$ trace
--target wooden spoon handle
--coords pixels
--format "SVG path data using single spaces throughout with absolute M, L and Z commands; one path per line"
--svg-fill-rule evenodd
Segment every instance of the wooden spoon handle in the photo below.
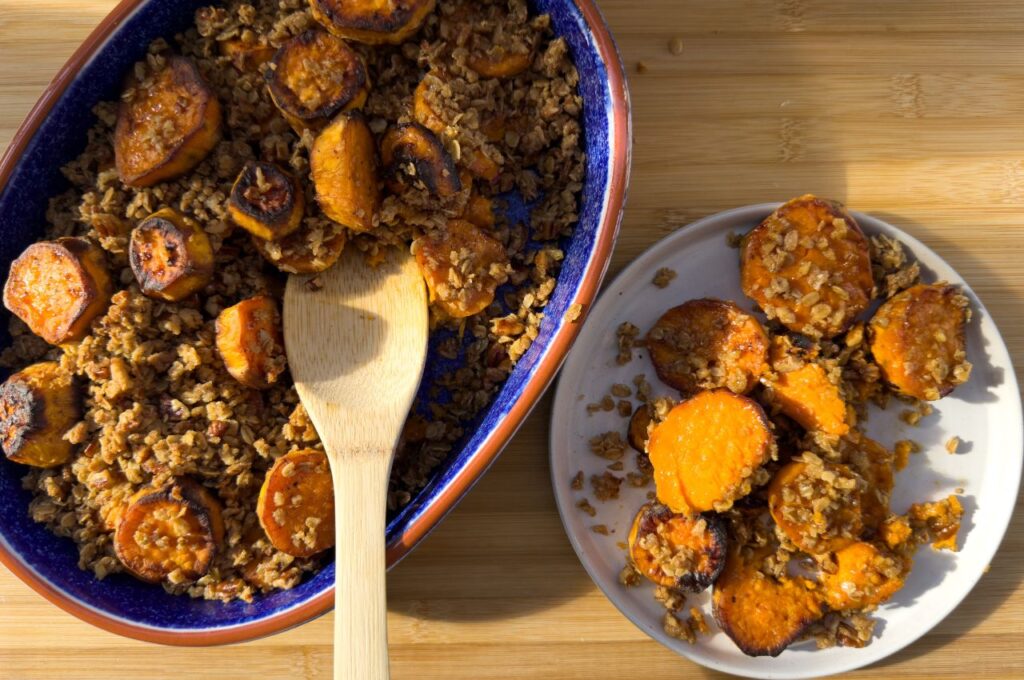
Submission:
M 387 643 L 385 533 L 386 496 L 390 463 L 390 452 L 363 453 L 351 456 L 339 451 L 339 464 L 332 464 L 335 502 L 336 560 L 334 651 L 334 680 L 387 680 L 389 676 Z

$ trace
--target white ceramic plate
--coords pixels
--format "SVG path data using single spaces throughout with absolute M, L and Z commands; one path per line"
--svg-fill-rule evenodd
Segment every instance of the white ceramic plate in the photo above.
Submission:
M 645 351 L 634 351 L 634 360 L 626 366 L 616 365 L 616 328 L 627 320 L 645 332 L 666 309 L 690 299 L 708 296 L 732 300 L 747 310 L 753 306 L 740 290 L 738 252 L 726 243 L 729 232 L 746 233 L 776 207 L 773 203 L 730 210 L 698 221 L 667 236 L 639 257 L 609 285 L 590 314 L 560 376 L 553 409 L 550 446 L 552 479 L 559 510 L 570 541 L 593 580 L 624 615 L 651 637 L 691 660 L 717 670 L 750 677 L 782 679 L 808 678 L 850 670 L 880 660 L 918 639 L 951 612 L 978 581 L 1000 543 L 1010 519 L 1018 491 L 1024 447 L 1020 396 L 1008 352 L 989 314 L 958 274 L 930 249 L 893 226 L 861 213 L 853 214 L 867 235 L 882 233 L 898 238 L 921 265 L 925 282 L 944 280 L 961 285 L 971 301 L 974 314 L 967 331 L 968 358 L 975 366 L 969 382 L 934 404 L 936 412 L 912 428 L 897 418 L 902 404 L 894 403 L 886 412 L 872 407 L 866 433 L 888 446 L 900 439 L 913 439 L 925 447 L 896 478 L 892 509 L 902 513 L 911 502 L 940 499 L 962 486 L 965 511 L 958 553 L 937 552 L 926 546 L 920 549 L 904 588 L 876 613 L 875 638 L 867 648 L 817 650 L 811 641 L 792 646 L 776 658 L 745 656 L 713 622 L 708 592 L 688 598 L 688 605 L 702 605 L 713 632 L 693 645 L 666 636 L 661 625 L 664 610 L 653 598 L 653 585 L 625 588 L 617 580 L 626 555 L 616 543 L 625 542 L 632 517 L 654 485 L 640 490 L 623 483 L 619 499 L 602 504 L 594 499 L 588 478 L 604 471 L 608 462 L 589 452 L 589 437 L 614 429 L 624 432 L 625 421 L 614 412 L 587 413 L 585 404 L 600 400 L 615 382 L 629 385 L 636 374 L 645 373 L 656 395 L 674 392 L 657 380 Z M 650 283 L 659 267 L 673 268 L 679 276 L 664 290 Z M 954 434 L 963 442 L 956 455 L 947 454 L 943 444 Z M 587 516 L 575 504 L 585 496 L 597 510 L 596 518 Z M 587 480 L 582 491 L 571 490 L 571 479 L 582 469 Z M 590 528 L 602 523 L 615 533 L 604 537 Z M 626 456 L 626 470 L 634 469 L 632 453 Z

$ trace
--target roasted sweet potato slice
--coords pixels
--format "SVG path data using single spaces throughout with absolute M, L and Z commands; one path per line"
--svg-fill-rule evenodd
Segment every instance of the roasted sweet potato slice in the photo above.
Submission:
M 851 468 L 865 480 L 866 484 L 861 494 L 861 509 L 865 529 L 877 530 L 890 514 L 889 503 L 894 484 L 894 453 L 876 441 L 858 433 L 846 455 L 846 460 Z
M 413 95 L 413 113 L 416 120 L 422 125 L 436 134 L 440 134 L 446 129 L 447 125 L 431 102 L 431 92 L 443 86 L 443 79 L 438 73 L 430 72 L 422 79 L 415 89 Z
M 257 512 L 260 523 L 272 545 L 280 551 L 299 557 L 308 557 L 333 547 L 335 541 L 333 483 L 328 459 L 323 452 L 314 450 L 293 451 L 278 459 L 268 471 L 258 497 Z
M 39 242 L 30 246 L 12 263 L 4 291 L 4 306 L 28 325 L 31 331 L 53 345 L 77 340 L 86 334 L 93 320 L 107 309 L 113 291 L 113 287 L 102 251 L 88 240 L 81 238 L 64 237 L 52 242 Z
M 649 503 L 640 508 L 630 529 L 628 541 L 630 559 L 637 571 L 656 584 L 692 592 L 701 592 L 715 582 L 724 566 L 727 552 L 727 538 L 725 522 L 714 514 L 690 516 L 676 514 L 662 504 Z
M 724 389 L 702 392 L 673 408 L 651 433 L 647 448 L 653 466 L 658 500 L 677 513 L 685 514 L 728 509 L 734 501 L 749 493 L 752 476 L 759 467 L 775 456 L 776 450 L 769 423 L 761 407 L 754 401 Z
M 872 544 L 864 542 L 855 542 L 835 553 L 836 573 L 826 573 L 821 576 L 828 606 L 837 611 L 875 607 L 890 599 L 903 585 L 906 572 L 902 558 L 882 552 Z
M 508 279 L 509 265 L 507 254 L 502 244 L 469 223 L 461 220 L 450 220 L 443 229 L 428 233 L 414 241 L 412 249 L 428 287 L 431 302 L 453 318 L 467 317 L 482 311 L 494 300 L 496 289 Z
M 860 499 L 864 482 L 845 466 L 823 461 L 812 454 L 805 454 L 780 469 L 773 478 L 769 487 L 769 509 L 775 522 L 798 548 L 812 555 L 838 550 L 856 541 L 863 530 Z
M 832 338 L 845 330 L 859 313 L 866 309 L 872 298 L 874 289 L 868 242 L 851 215 L 838 203 L 806 195 L 786 202 L 744 238 L 741 250 L 741 283 L 744 293 L 758 304 L 770 318 L 775 319 L 791 330 L 815 338 Z
M 482 229 L 488 229 L 493 227 L 496 221 L 494 213 L 493 200 L 473 191 L 470 195 L 461 218 L 467 221 Z
M 296 230 L 302 222 L 305 210 L 305 192 L 296 179 L 277 165 L 270 163 L 250 161 L 242 169 L 232 188 L 228 204 L 229 213 L 233 221 L 259 239 L 268 240 L 281 239 Z
M 150 582 L 166 581 L 176 584 L 195 580 L 207 573 L 214 557 L 223 544 L 224 526 L 220 502 L 207 488 L 191 480 L 182 479 L 161 488 L 145 488 L 134 495 L 120 514 L 114 537 L 114 545 L 117 556 L 127 569 L 139 579 Z
M 132 231 L 129 252 L 129 263 L 142 292 L 147 296 L 168 301 L 180 301 L 204 288 L 212 277 L 214 266 L 214 258 L 211 243 L 206 233 L 199 224 L 169 208 L 165 208 L 149 216 Z
M 461 152 L 460 164 L 468 170 L 476 177 L 487 182 L 494 182 L 499 177 L 501 170 L 501 166 L 480 148 L 465 148 Z
M 313 17 L 335 35 L 347 39 L 369 44 L 401 44 L 417 32 L 426 18 L 435 8 L 436 0 L 309 0 Z
M 750 656 L 777 656 L 812 624 L 824 615 L 823 596 L 813 581 L 799 576 L 777 579 L 760 572 L 760 564 L 764 557 L 764 551 L 734 548 L 729 551 L 725 567 L 715 583 L 712 598 L 713 613 L 720 627 L 733 641 L 742 652 Z
M 381 160 L 389 188 L 395 193 L 399 193 L 409 184 L 420 182 L 432 195 L 442 198 L 448 198 L 462 192 L 462 184 L 452 158 L 433 132 L 419 123 L 404 123 L 390 128 L 381 141 Z
M 286 367 L 280 316 L 276 302 L 270 296 L 260 295 L 242 301 L 221 311 L 216 320 L 216 343 L 218 351 L 229 373 L 242 384 L 257 389 L 264 389 L 276 382 Z
M 81 417 L 80 397 L 72 375 L 61 368 L 59 362 L 43 362 L 33 364 L 10 376 L 0 387 L 0 441 L 6 457 L 13 462 L 44 468 L 63 464 L 70 459 L 74 447 L 62 437 Z
M 529 68 L 533 59 L 532 51 L 512 51 L 506 47 L 500 46 L 493 46 L 489 48 L 472 50 L 467 58 L 467 65 L 482 76 L 493 78 L 511 78 L 521 73 Z
M 869 324 L 871 351 L 886 380 L 903 394 L 925 400 L 936 400 L 946 395 L 969 378 L 971 365 L 966 359 L 965 326 L 970 314 L 968 299 L 953 286 L 941 283 L 932 285 L 918 284 L 892 297 L 879 308 Z
M 147 76 L 141 82 L 136 79 L 130 82 L 120 102 L 114 140 L 115 162 L 121 181 L 130 186 L 145 187 L 186 173 L 203 160 L 221 138 L 221 108 L 215 94 L 203 79 L 194 63 L 185 57 L 170 56 L 161 70 Z
M 951 495 L 939 501 L 913 504 L 908 511 L 907 516 L 911 524 L 919 533 L 924 532 L 933 540 L 933 547 L 938 550 L 945 549 L 955 552 L 958 550 L 956 540 L 961 524 L 961 520 L 964 510 L 959 498 L 955 495 Z
M 767 388 L 766 399 L 777 406 L 782 412 L 807 430 L 818 431 L 834 436 L 843 436 L 850 430 L 847 420 L 847 409 L 838 385 L 833 382 L 822 365 L 812 361 L 804 361 L 798 352 L 794 351 L 788 338 L 780 336 L 773 339 L 769 354 L 772 371 L 761 377 Z
M 276 52 L 275 48 L 257 39 L 247 39 L 240 37 L 218 42 L 218 49 L 221 55 L 228 58 L 236 69 L 242 72 L 253 71 L 272 59 Z
M 648 332 L 645 342 L 659 379 L 686 394 L 692 394 L 704 389 L 728 388 L 738 394 L 746 393 L 756 385 L 758 378 L 767 366 L 768 337 L 758 321 L 738 308 L 735 304 L 715 299 L 706 298 L 689 301 L 666 311 Z
M 627 440 L 631 447 L 641 454 L 646 454 L 649 435 L 649 426 L 652 421 L 651 411 L 647 405 L 642 405 L 634 411 L 629 421 L 627 431 Z
M 299 132 L 306 128 L 320 129 L 339 112 L 363 107 L 369 92 L 369 82 L 365 65 L 361 57 L 342 40 L 318 28 L 312 28 L 284 43 L 274 56 L 271 69 L 265 72 L 271 98 L 291 125 Z
M 295 274 L 312 274 L 325 271 L 336 263 L 342 254 L 347 241 L 346 233 L 341 226 L 331 223 L 331 229 L 322 224 L 316 224 L 302 227 L 281 239 L 269 241 L 253 237 L 252 240 L 257 250 L 265 259 L 283 272 Z
M 355 231 L 366 232 L 374 229 L 374 219 L 380 201 L 377 173 L 377 155 L 373 136 L 363 116 L 357 112 L 347 112 L 339 115 L 315 140 L 310 155 L 311 175 L 316 191 L 317 200 L 326 217 Z

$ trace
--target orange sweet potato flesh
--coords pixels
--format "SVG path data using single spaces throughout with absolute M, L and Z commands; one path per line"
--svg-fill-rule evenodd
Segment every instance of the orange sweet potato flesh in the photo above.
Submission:
M 296 274 L 315 274 L 326 270 L 335 264 L 341 256 L 347 241 L 346 232 L 340 227 L 323 239 L 316 239 L 317 248 L 314 253 L 310 239 L 312 229 L 322 229 L 322 225 L 309 226 L 301 226 L 295 231 L 282 238 L 269 241 L 253 236 L 252 241 L 259 253 L 269 262 L 283 272 Z
M 61 368 L 59 362 L 40 362 L 29 366 L 9 377 L 0 387 L 0 442 L 7 458 L 13 462 L 44 468 L 63 464 L 72 457 L 74 446 L 62 437 L 81 418 L 81 400 L 72 375 Z
M 796 459 L 779 470 L 773 478 L 769 487 L 769 509 L 775 522 L 798 548 L 810 554 L 821 554 L 840 549 L 855 541 L 863 530 L 863 522 L 860 505 L 860 491 L 856 488 L 841 490 L 830 503 L 824 489 L 827 483 L 822 478 L 820 470 L 834 478 L 849 480 L 853 473 L 845 466 L 829 463 L 813 466 Z M 815 505 L 828 503 L 824 509 L 820 509 Z M 811 491 L 805 495 L 804 490 Z
M 129 263 L 142 292 L 147 296 L 167 301 L 180 301 L 204 288 L 212 277 L 214 266 L 214 257 L 211 243 L 206 233 L 198 223 L 184 217 L 172 209 L 165 208 L 146 218 L 132 231 L 129 249 Z
M 241 38 L 234 38 L 218 42 L 218 48 L 221 55 L 228 58 L 236 69 L 242 72 L 255 70 L 272 59 L 276 51 L 274 47 L 256 40 L 248 40 Z
M 411 182 L 421 182 L 432 195 L 447 199 L 462 191 L 462 184 L 452 158 L 433 132 L 419 123 L 404 123 L 390 128 L 381 141 L 381 161 L 391 190 L 395 193 L 400 193 L 405 185 Z M 410 177 L 407 170 L 411 164 L 414 170 Z
M 889 600 L 904 584 L 904 568 L 901 558 L 886 554 L 868 542 L 856 542 L 836 552 L 835 556 L 837 571 L 831 574 L 823 574 L 822 581 L 828 606 L 837 611 L 877 606 Z
M 664 505 L 648 503 L 641 507 L 634 520 L 628 537 L 629 557 L 637 571 L 656 584 L 692 592 L 701 592 L 715 582 L 724 566 L 727 552 L 727 536 L 725 524 L 717 515 L 684 516 L 673 513 Z
M 436 305 L 452 318 L 464 318 L 480 312 L 493 302 L 497 287 L 507 281 L 509 269 L 507 254 L 501 243 L 492 238 L 470 223 L 462 220 L 450 220 L 443 229 L 428 233 L 413 242 L 413 252 L 428 287 L 431 303 Z
M 158 582 L 172 576 L 173 582 L 193 581 L 206 574 L 224 539 L 224 527 L 220 502 L 209 490 L 194 481 L 184 479 L 158 489 L 146 488 L 134 495 L 120 514 L 114 536 L 115 553 L 130 573 L 144 581 Z
M 258 238 L 265 240 L 281 239 L 294 231 L 301 225 L 305 210 L 305 193 L 296 178 L 275 164 L 270 163 L 250 161 L 242 169 L 232 188 L 228 203 L 229 214 L 234 222 Z
M 713 613 L 718 624 L 742 652 L 750 656 L 777 656 L 792 642 L 824 614 L 822 595 L 812 581 L 798 576 L 779 580 L 759 574 L 758 567 L 764 553 L 756 551 L 747 556 L 745 550 L 732 549 L 722 572 L 715 583 L 712 598 Z
M 313 17 L 332 33 L 342 38 L 370 44 L 399 44 L 411 38 L 419 29 L 426 18 L 435 8 L 436 0 L 309 0 Z
M 437 134 L 441 134 L 447 126 L 443 120 L 429 101 L 431 89 L 440 87 L 442 77 L 432 71 L 422 79 L 415 89 L 413 95 L 413 113 L 415 118 L 419 123 Z
M 39 242 L 30 246 L 12 263 L 3 296 L 5 307 L 22 320 L 37 335 L 53 345 L 78 340 L 87 333 L 93 320 L 106 310 L 113 292 L 113 284 L 107 271 L 103 252 L 89 240 L 81 238 L 65 237 L 52 242 Z
M 216 343 L 218 351 L 229 373 L 242 384 L 257 389 L 264 389 L 275 383 L 285 370 L 285 359 L 280 315 L 275 300 L 269 296 L 259 295 L 242 301 L 221 311 L 216 320 Z
M 470 195 L 461 218 L 467 221 L 482 229 L 488 229 L 493 227 L 495 223 L 495 218 L 492 200 L 473 191 Z
M 328 459 L 323 452 L 314 450 L 293 451 L 278 459 L 267 473 L 258 497 L 257 512 L 260 523 L 272 545 L 283 552 L 298 557 L 308 557 L 333 547 L 335 541 L 333 485 Z
M 846 455 L 850 465 L 866 482 L 866 487 L 861 496 L 862 514 L 865 528 L 877 530 L 890 514 L 889 503 L 892 490 L 894 486 L 894 454 L 878 442 L 863 435 L 858 435 L 852 450 Z
M 768 421 L 761 407 L 751 399 L 721 389 L 701 393 L 673 408 L 664 420 L 652 431 L 647 447 L 654 472 L 658 500 L 677 513 L 686 514 L 725 509 L 749 491 L 749 479 L 756 469 L 773 457 L 776 449 Z
M 146 187 L 184 174 L 201 162 L 220 140 L 222 116 L 220 104 L 192 61 L 181 56 L 171 56 L 163 69 L 143 82 L 133 81 L 128 85 L 132 95 L 120 102 L 114 140 L 115 161 L 120 180 L 129 186 Z
M 841 436 L 849 432 L 846 404 L 842 397 L 839 387 L 830 380 L 824 368 L 819 364 L 810 361 L 793 368 L 788 360 L 792 357 L 787 350 L 789 343 L 777 340 L 772 343 L 770 354 L 773 371 L 773 375 L 763 377 L 762 381 L 770 390 L 769 398 L 782 412 L 807 430 L 818 431 L 834 436 Z
M 739 394 L 746 393 L 756 385 L 758 378 L 767 366 L 768 337 L 758 321 L 732 303 L 709 298 L 688 301 L 665 312 L 648 332 L 645 343 L 658 376 L 662 381 L 686 394 L 692 394 L 700 390 L 726 387 Z
M 870 303 L 874 289 L 868 242 L 851 215 L 838 203 L 806 195 L 785 203 L 744 238 L 741 250 L 741 285 L 745 294 L 756 302 L 770 318 L 776 318 L 790 330 L 816 338 L 831 338 L 843 332 Z
M 933 540 L 933 547 L 938 550 L 946 549 L 954 552 L 958 550 L 956 540 L 961 524 L 961 520 L 964 510 L 959 498 L 953 494 L 940 501 L 913 504 L 907 514 L 910 521 L 916 527 L 926 527 L 928 533 Z
M 492 78 L 510 78 L 518 75 L 530 67 L 533 58 L 531 52 L 513 52 L 505 50 L 499 47 L 486 51 L 472 51 L 467 58 L 467 65 L 481 76 Z
M 893 296 L 879 308 L 869 324 L 871 351 L 886 380 L 903 394 L 925 400 L 936 400 L 946 395 L 969 378 L 971 366 L 966 360 L 965 324 L 969 316 L 968 300 L 955 287 L 945 284 L 918 284 Z
M 374 229 L 374 219 L 380 200 L 377 173 L 376 145 L 372 134 L 363 116 L 357 112 L 341 113 L 316 137 L 310 155 L 311 176 L 316 190 L 316 198 L 323 212 L 328 218 L 357 232 L 366 232 Z
M 307 30 L 283 44 L 274 56 L 272 69 L 266 71 L 266 79 L 271 98 L 291 125 L 300 132 L 305 128 L 321 129 L 339 111 L 361 108 L 368 97 L 369 81 L 363 59 L 342 40 L 320 29 L 315 28 Z

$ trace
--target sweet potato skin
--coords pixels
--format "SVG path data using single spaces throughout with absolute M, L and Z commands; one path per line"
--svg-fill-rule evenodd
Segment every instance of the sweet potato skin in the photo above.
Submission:
M 113 292 L 113 284 L 107 271 L 103 252 L 89 240 L 75 237 L 64 237 L 52 242 L 38 242 L 28 247 L 12 264 L 3 294 L 5 307 L 27 324 L 34 334 L 55 345 L 77 340 L 86 334 L 93 320 L 106 310 Z
M 128 571 L 141 580 L 154 583 L 160 582 L 176 571 L 185 581 L 195 581 L 207 572 L 224 539 L 224 524 L 219 500 L 203 486 L 191 480 L 181 479 L 171 484 L 157 489 L 147 488 L 140 491 L 131 498 L 118 519 L 114 539 L 115 552 Z
M 453 160 L 434 133 L 419 123 L 403 123 L 390 128 L 381 141 L 381 161 L 389 187 L 393 193 L 400 193 L 408 181 L 420 181 L 434 197 L 449 198 L 461 192 L 462 185 Z M 411 164 L 416 169 L 412 178 L 407 177 L 406 168 Z
M 129 249 L 129 263 L 142 292 L 147 296 L 168 301 L 180 301 L 204 288 L 212 277 L 214 266 L 214 257 L 210 241 L 206 233 L 195 221 L 187 219 L 173 209 L 165 208 L 147 217 L 132 231 Z
M 725 523 L 716 515 L 709 514 L 690 517 L 675 514 L 661 504 L 648 503 L 641 507 L 632 524 L 628 538 L 630 560 L 639 573 L 658 585 L 693 592 L 700 592 L 712 585 L 724 568 L 728 546 Z M 666 550 L 674 550 L 679 546 L 685 546 L 697 554 L 696 562 L 689 565 L 683 573 L 666 574 L 664 563 L 665 558 L 657 553 Z M 654 548 L 645 545 L 645 537 L 653 538 Z
M 893 296 L 880 307 L 869 324 L 870 349 L 886 380 L 903 394 L 925 400 L 936 400 L 947 395 L 969 378 L 971 366 L 966 360 L 965 326 L 969 316 L 969 302 L 955 287 L 945 284 L 918 284 Z
M 278 550 L 297 557 L 308 557 L 333 547 L 335 539 L 333 485 L 328 459 L 324 452 L 308 449 L 290 452 L 278 459 L 268 471 L 258 497 L 257 514 L 261 525 L 270 541 Z
M 689 301 L 666 311 L 648 332 L 645 343 L 658 376 L 662 381 L 686 394 L 693 394 L 703 389 L 726 387 L 739 394 L 744 394 L 754 387 L 766 367 L 768 337 L 758 321 L 732 303 L 710 298 Z
M 58 362 L 42 362 L 30 365 L 9 377 L 0 387 L 0 441 L 8 461 L 45 468 L 64 464 L 72 457 L 74 446 L 62 437 L 81 417 L 81 398 L 73 377 L 69 372 L 62 370 Z
M 272 62 L 273 67 L 265 72 L 267 86 L 272 100 L 294 129 L 300 133 L 306 128 L 321 129 L 337 112 L 362 108 L 369 94 L 369 81 L 365 65 L 361 57 L 342 40 L 320 29 L 315 28 L 307 30 L 283 44 L 274 55 Z
M 310 156 L 311 175 L 316 191 L 316 198 L 324 214 L 332 220 L 357 232 L 368 232 L 374 228 L 374 219 L 380 200 L 377 173 L 377 154 L 373 136 L 363 116 L 357 112 L 341 113 L 314 141 Z
M 741 285 L 745 294 L 759 305 L 770 318 L 776 318 L 790 330 L 815 338 L 831 338 L 843 332 L 860 312 L 866 309 L 875 293 L 868 242 L 853 218 L 840 204 L 806 195 L 785 203 L 744 238 L 741 248 Z
M 242 169 L 232 188 L 228 204 L 229 214 L 234 222 L 251 233 L 254 237 L 265 240 L 280 239 L 295 231 L 301 224 L 305 211 L 305 193 L 295 178 L 275 164 L 262 162 L 250 161 Z
M 506 251 L 502 245 L 473 225 L 462 220 L 450 220 L 444 229 L 434 233 L 428 233 L 413 242 L 413 252 L 427 284 L 431 303 L 436 305 L 452 318 L 464 318 L 480 312 L 493 302 L 497 287 L 507 281 L 509 268 Z M 452 262 L 451 253 L 465 254 L 465 264 Z
M 115 163 L 122 182 L 132 187 L 146 187 L 184 174 L 200 163 L 221 139 L 222 110 L 216 96 L 203 79 L 194 63 L 185 57 L 172 56 L 167 59 L 167 66 L 152 78 L 152 87 L 142 90 L 142 83 L 134 82 L 129 85 L 135 95 L 120 102 L 114 140 Z
M 646 405 L 642 405 L 635 410 L 630 418 L 627 429 L 627 440 L 631 447 L 639 453 L 646 454 L 649 435 L 649 426 L 652 421 L 652 417 L 649 409 Z
M 687 514 L 727 509 L 734 501 L 749 492 L 749 479 L 753 472 L 776 454 L 775 444 L 768 420 L 760 406 L 754 401 L 724 389 L 701 393 L 673 408 L 662 422 L 651 432 L 647 448 L 654 472 L 658 500 L 676 513 Z
M 437 0 L 309 0 L 313 17 L 332 33 L 339 37 L 369 44 L 401 44 L 417 32 L 426 18 L 435 8 Z
M 285 369 L 285 359 L 280 315 L 275 300 L 269 296 L 259 295 L 242 301 L 221 311 L 216 320 L 216 343 L 218 351 L 229 373 L 242 384 L 255 389 L 264 389 L 276 382 Z

